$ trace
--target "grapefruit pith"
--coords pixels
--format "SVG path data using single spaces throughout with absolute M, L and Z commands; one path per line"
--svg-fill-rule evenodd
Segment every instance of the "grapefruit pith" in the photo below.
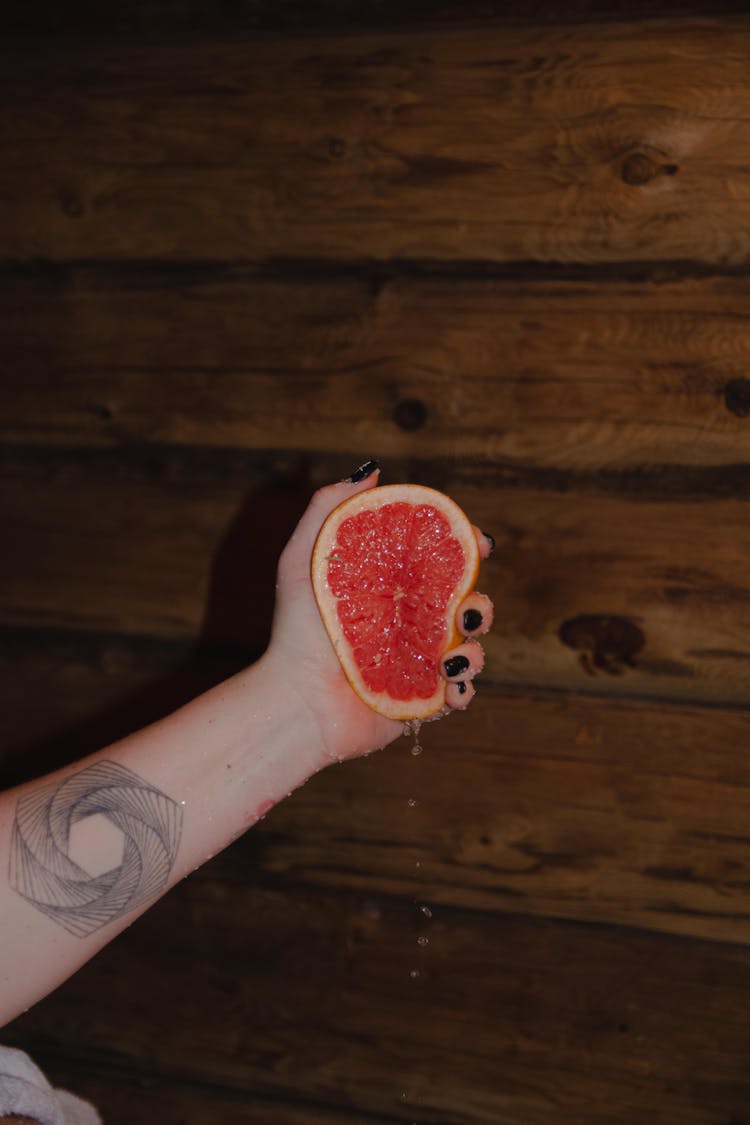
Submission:
M 388 485 L 365 490 L 339 505 L 327 518 L 317 538 L 312 557 L 312 583 L 323 622 L 347 678 L 361 699 L 379 713 L 401 720 L 421 719 L 437 713 L 444 706 L 446 684 L 439 671 L 440 657 L 461 640 L 455 621 L 458 606 L 473 588 L 479 568 L 479 550 L 473 527 L 458 505 L 442 493 L 419 485 Z

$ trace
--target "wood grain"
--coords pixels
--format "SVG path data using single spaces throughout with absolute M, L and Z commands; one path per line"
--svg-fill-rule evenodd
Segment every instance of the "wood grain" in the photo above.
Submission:
M 174 37 L 248 34 L 272 30 L 365 28 L 402 26 L 423 29 L 425 25 L 499 22 L 532 23 L 527 5 L 521 0 L 462 0 L 459 6 L 452 0 L 394 0 L 243 0 L 243 4 L 216 4 L 211 0 L 122 0 L 113 11 L 91 0 L 70 0 L 63 6 L 43 1 L 7 0 L 4 10 L 4 28 L 7 34 L 59 37 L 64 36 L 120 39 L 124 35 Z M 649 19 L 691 15 L 699 17 L 747 13 L 743 0 L 650 0 L 537 0 L 533 13 L 533 25 L 600 19 Z
M 8 1041 L 80 1061 L 87 1059 L 177 1081 L 205 1082 L 239 1093 L 309 1101 L 363 1114 L 456 1125 L 572 1125 L 584 1121 L 626 1125 L 640 1119 L 667 1125 L 702 1125 L 743 1113 L 750 1097 L 746 1061 L 750 953 L 744 949 L 714 946 L 597 928 L 437 911 L 427 920 L 413 904 L 296 892 L 293 897 L 249 885 L 227 885 L 215 877 L 188 881 L 66 985 L 6 1031 Z
M 395 1118 L 352 1111 L 341 1107 L 289 1102 L 269 1097 L 258 1097 L 243 1089 L 229 1089 L 212 1081 L 196 1082 L 190 1075 L 182 1080 L 144 1069 L 130 1061 L 121 1069 L 109 1068 L 87 1061 L 59 1057 L 43 1048 L 35 1050 L 35 1059 L 54 1084 L 90 1101 L 99 1111 L 106 1125 L 134 1125 L 141 1122 L 152 1122 L 156 1125 L 242 1125 L 394 1125 Z
M 183 271 L 74 269 L 52 273 L 6 274 L 0 281 L 2 327 L 7 366 L 0 388 L 0 436 L 9 443 L 123 447 L 138 444 L 351 453 L 352 459 L 374 449 L 383 457 L 455 458 L 495 465 L 583 472 L 639 468 L 645 465 L 730 466 L 747 461 L 750 403 L 750 282 L 744 277 L 613 281 L 534 281 L 328 275 L 304 279 L 270 277 L 240 269 L 218 267 Z
M 0 649 L 0 688 L 3 736 L 0 751 L 0 773 L 3 789 L 75 761 L 155 721 L 247 665 L 253 655 L 247 649 L 209 645 L 204 648 L 189 642 L 162 642 L 112 635 L 78 634 L 45 630 L 2 630 Z
M 488 675 L 493 682 L 579 690 L 610 695 L 745 704 L 750 692 L 750 667 L 747 560 L 750 555 L 750 524 L 746 499 L 652 500 L 596 494 L 493 487 L 486 472 L 480 485 L 469 484 L 455 468 L 439 481 L 477 524 L 494 534 L 498 547 L 479 583 L 496 602 L 496 626 L 486 640 Z M 214 478 L 192 477 L 182 462 L 154 458 L 152 475 L 128 480 L 127 462 L 97 457 L 36 463 L 34 474 L 22 462 L 16 477 L 9 469 L 0 496 L 0 515 L 9 538 L 0 559 L 0 623 L 10 626 L 67 628 L 186 639 L 205 636 L 257 649 L 266 643 L 273 599 L 275 560 L 305 503 L 310 481 L 298 480 L 284 489 L 249 488 L 247 478 L 225 462 Z M 320 459 L 315 468 L 338 478 Z
M 377 759 L 319 777 L 273 813 L 248 843 L 250 859 L 243 865 L 241 847 L 237 875 L 256 862 L 284 882 L 392 894 L 448 906 L 618 924 L 750 945 L 750 762 L 746 751 L 750 721 L 747 715 L 542 695 L 507 696 L 483 689 L 470 714 L 422 729 L 423 754 L 413 758 L 406 738 Z
M 750 175 L 743 155 L 750 141 L 750 21 L 729 17 L 720 21 L 671 20 L 544 27 L 455 28 L 384 34 L 325 35 L 229 42 L 99 44 L 94 60 L 88 43 L 9 45 L 2 62 L 2 97 L 16 108 L 0 123 L 0 191 L 5 215 L 1 259 L 192 260 L 256 261 L 276 258 L 587 263 L 687 260 L 723 267 L 746 264 L 750 247 Z
M 630 702 L 570 695 L 501 692 L 484 683 L 468 713 L 422 729 L 423 755 L 411 755 L 412 739 L 401 740 L 381 755 L 323 773 L 275 810 L 229 853 L 221 868 L 226 884 L 243 884 L 249 870 L 273 886 L 329 888 L 429 902 L 434 906 L 604 922 L 750 945 L 750 717 L 746 712 Z M 124 639 L 43 637 L 47 643 L 34 645 L 29 637 L 3 638 L 0 695 L 5 745 L 19 744 L 19 752 L 1 763 L 4 780 L 18 780 L 105 746 L 161 715 L 229 671 L 226 657 Z

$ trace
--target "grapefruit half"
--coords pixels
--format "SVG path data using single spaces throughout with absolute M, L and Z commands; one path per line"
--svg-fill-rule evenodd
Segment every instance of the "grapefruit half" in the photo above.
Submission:
M 442 655 L 462 640 L 456 626 L 456 609 L 474 587 L 479 567 L 479 550 L 473 527 L 461 509 L 444 494 L 419 485 L 387 485 L 360 492 L 340 505 L 326 519 L 314 545 L 311 569 L 313 588 L 322 619 L 347 679 L 361 699 L 377 712 L 398 720 L 423 719 L 443 709 L 447 684 L 438 670 Z

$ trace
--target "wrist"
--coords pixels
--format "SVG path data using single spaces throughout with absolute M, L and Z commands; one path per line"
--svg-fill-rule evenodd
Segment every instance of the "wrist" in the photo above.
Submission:
M 264 713 L 263 722 L 270 723 L 269 739 L 279 763 L 296 778 L 295 785 L 299 786 L 337 757 L 329 746 L 326 698 L 326 692 L 319 680 L 319 669 L 307 667 L 296 655 L 292 657 L 279 646 L 271 645 L 249 671 L 253 678 L 252 693 L 252 721 L 256 721 L 257 710 L 256 701 L 259 697 Z
M 403 732 L 403 724 L 380 715 L 363 703 L 349 683 L 325 636 L 325 648 L 314 658 L 301 658 L 299 654 L 285 651 L 283 643 L 273 642 L 262 660 L 273 670 L 272 676 L 275 681 L 284 684 L 289 694 L 289 700 L 304 730 L 305 755 L 311 774 L 329 765 L 365 755 L 384 747 Z
M 183 832 L 176 876 L 181 877 L 245 831 L 292 791 L 304 784 L 322 765 L 315 729 L 305 700 L 288 682 L 278 661 L 270 654 L 203 694 L 152 728 L 149 779 L 178 801 L 184 810 Z

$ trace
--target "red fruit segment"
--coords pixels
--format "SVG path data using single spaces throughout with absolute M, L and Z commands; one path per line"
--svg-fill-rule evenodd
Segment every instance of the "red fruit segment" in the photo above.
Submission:
M 384 486 L 360 493 L 333 511 L 320 533 L 313 556 L 313 584 L 321 614 L 346 675 L 359 695 L 374 709 L 398 719 L 422 718 L 442 708 L 445 698 L 445 684 L 439 673 L 439 659 L 457 640 L 454 623 L 456 607 L 473 586 L 478 567 L 478 549 L 473 529 L 461 510 L 444 495 L 419 486 Z

